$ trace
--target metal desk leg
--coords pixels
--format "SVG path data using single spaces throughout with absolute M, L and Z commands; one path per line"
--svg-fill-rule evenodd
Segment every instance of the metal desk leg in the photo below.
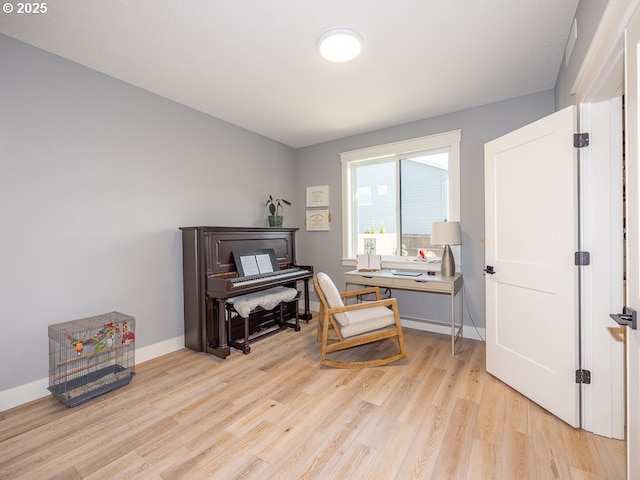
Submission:
M 459 337 L 463 337 L 463 317 L 464 307 L 463 288 L 460 288 L 459 292 L 460 298 L 460 303 L 461 321 L 458 332 L 456 329 L 457 326 L 455 322 L 455 301 L 456 299 L 455 284 L 453 290 L 451 293 L 451 327 L 452 351 L 452 355 L 455 355 L 455 343 Z
M 451 293 L 451 333 L 452 351 L 452 355 L 455 355 L 455 343 L 456 339 L 455 312 L 455 285 L 452 285 L 453 289 Z

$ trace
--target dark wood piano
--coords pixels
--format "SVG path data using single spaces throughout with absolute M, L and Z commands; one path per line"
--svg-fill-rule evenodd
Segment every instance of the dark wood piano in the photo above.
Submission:
M 199 226 L 195 227 L 182 227 L 184 312 L 185 346 L 196 351 L 202 351 L 225 359 L 230 353 L 229 341 L 242 336 L 241 328 L 228 330 L 226 303 L 228 298 L 277 286 L 295 287 L 300 280 L 304 285 L 304 312 L 298 317 L 308 322 L 311 318 L 309 307 L 309 281 L 313 275 L 313 268 L 309 266 L 296 266 L 295 239 L 296 228 L 274 228 Z M 255 249 L 274 249 L 281 272 L 276 272 L 265 278 L 244 278 L 238 276 L 233 255 L 233 251 L 246 251 Z M 268 332 L 277 331 L 278 321 L 272 311 L 249 316 L 251 332 Z M 287 304 L 284 313 L 285 318 L 294 318 L 293 304 Z

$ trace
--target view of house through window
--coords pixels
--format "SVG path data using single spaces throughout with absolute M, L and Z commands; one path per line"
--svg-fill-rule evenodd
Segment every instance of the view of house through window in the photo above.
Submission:
M 356 254 L 369 253 L 392 257 L 407 256 L 417 257 L 421 253 L 440 258 L 443 246 L 431 246 L 430 241 L 432 223 L 447 220 L 453 220 L 451 208 L 452 188 L 452 176 L 456 185 L 455 192 L 457 196 L 458 173 L 458 143 L 443 145 L 436 141 L 431 149 L 428 141 L 422 141 L 427 149 L 384 156 L 376 155 L 376 151 L 365 151 L 352 160 L 347 153 L 343 158 L 344 194 L 348 201 L 346 247 L 346 258 L 354 258 Z

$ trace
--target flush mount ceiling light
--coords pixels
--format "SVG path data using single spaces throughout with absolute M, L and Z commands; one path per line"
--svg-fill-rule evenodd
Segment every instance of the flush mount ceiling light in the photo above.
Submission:
M 317 48 L 320 55 L 325 59 L 331 62 L 338 63 L 343 63 L 351 61 L 358 57 L 361 53 L 364 42 L 362 36 L 353 30 L 344 28 L 330 30 L 321 35 L 317 43 Z

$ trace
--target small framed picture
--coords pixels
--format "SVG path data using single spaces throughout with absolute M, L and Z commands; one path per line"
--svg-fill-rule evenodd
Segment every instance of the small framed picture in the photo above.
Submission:
M 329 210 L 307 210 L 306 215 L 306 231 L 329 231 Z
M 364 241 L 364 248 L 365 254 L 370 255 L 372 255 L 376 253 L 376 239 L 374 238 L 365 238 Z
M 311 186 L 307 187 L 306 192 L 306 206 L 311 208 L 316 207 L 329 207 L 329 185 L 324 185 L 322 186 Z

